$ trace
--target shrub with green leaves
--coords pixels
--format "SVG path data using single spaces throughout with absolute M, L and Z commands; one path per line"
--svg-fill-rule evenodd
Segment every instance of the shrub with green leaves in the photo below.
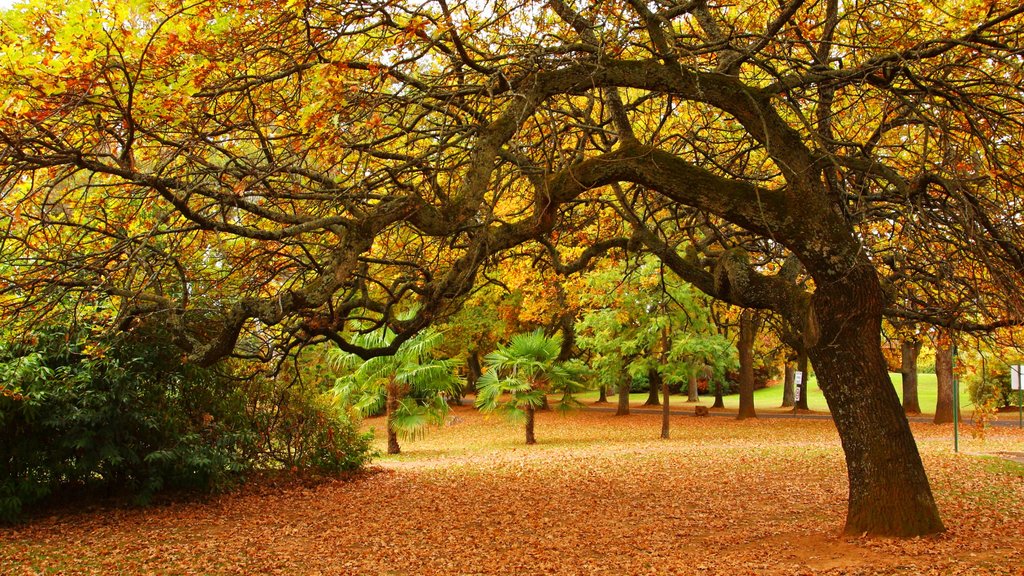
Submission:
M 1019 392 L 1011 390 L 1009 366 L 1005 364 L 988 361 L 984 373 L 980 368 L 966 377 L 966 382 L 970 399 L 975 406 L 991 405 L 995 408 L 1017 405 L 1019 396 Z
M 247 399 L 246 416 L 252 429 L 256 431 L 255 460 L 262 464 L 289 469 L 335 472 L 356 470 L 368 462 L 375 454 L 371 448 L 372 433 L 362 433 L 334 394 L 323 390 L 310 380 L 304 380 L 286 372 L 275 378 L 257 376 L 247 381 L 243 387 Z
M 0 517 L 12 518 L 25 507 L 55 492 L 69 489 L 130 494 L 143 501 L 162 489 L 215 489 L 231 481 L 233 475 L 248 468 L 242 456 L 251 438 L 238 423 L 244 404 L 219 371 L 183 364 L 160 333 L 99 335 L 97 327 L 83 327 L 70 331 L 61 327 L 50 327 L 21 340 L 0 343 L 0 433 L 5 437 L 0 449 Z
M 360 432 L 325 391 L 312 391 L 270 379 L 232 377 L 227 366 L 205 368 L 182 362 L 180 353 L 160 329 L 139 328 L 131 332 L 105 332 L 102 326 L 81 325 L 70 329 L 61 325 L 40 329 L 27 337 L 0 342 L 0 496 L 0 520 L 10 520 L 49 497 L 63 493 L 132 496 L 142 504 L 161 490 L 219 490 L 233 483 L 255 467 L 279 466 L 326 471 L 350 470 L 362 466 L 371 455 L 368 437 Z

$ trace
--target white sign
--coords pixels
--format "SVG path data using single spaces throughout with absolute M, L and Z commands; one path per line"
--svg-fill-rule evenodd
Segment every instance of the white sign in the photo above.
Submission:
M 1011 390 L 1021 390 L 1021 381 L 1022 369 L 1024 366 L 1020 365 L 1010 365 L 1011 381 Z
M 803 380 L 803 373 L 800 371 L 794 371 L 794 401 L 799 403 L 801 396 L 801 387 Z

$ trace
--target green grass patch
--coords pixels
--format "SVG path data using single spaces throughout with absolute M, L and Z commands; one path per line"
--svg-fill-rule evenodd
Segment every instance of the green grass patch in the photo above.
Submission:
M 934 415 L 937 398 L 937 383 L 935 374 L 923 374 L 918 375 L 918 400 L 924 416 Z M 781 410 L 783 391 L 782 383 L 777 383 L 754 392 L 755 409 L 760 410 Z M 809 380 L 808 397 L 808 409 L 818 412 L 829 412 L 828 405 L 818 385 L 816 376 L 812 374 Z M 965 413 L 973 413 L 973 406 L 965 385 L 960 385 L 960 401 L 961 411 Z M 738 410 L 739 394 L 733 394 L 722 397 L 727 410 Z M 889 373 L 896 392 L 902 403 L 902 375 L 898 373 Z M 647 400 L 648 394 L 643 392 L 630 394 L 630 405 L 641 404 Z M 686 406 L 686 394 L 672 396 L 671 402 L 674 407 Z M 587 404 L 598 399 L 598 392 L 590 392 L 580 395 L 580 399 Z M 701 395 L 700 404 L 709 406 L 715 401 L 712 395 Z M 617 402 L 617 396 L 611 393 L 608 396 L 609 403 L 614 406 Z
M 984 468 L 987 473 L 998 474 L 1024 478 L 1024 464 L 1016 461 L 1001 457 L 993 456 L 984 456 Z

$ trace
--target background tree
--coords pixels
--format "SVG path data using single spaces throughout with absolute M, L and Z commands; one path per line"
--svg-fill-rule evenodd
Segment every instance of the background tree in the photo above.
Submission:
M 567 410 L 579 405 L 573 395 L 586 389 L 583 383 L 581 366 L 565 363 L 558 360 L 562 342 L 560 336 L 547 336 L 539 329 L 532 332 L 514 335 L 507 346 L 499 346 L 497 350 L 485 356 L 487 370 L 478 382 L 477 407 L 486 412 L 498 411 L 513 420 L 524 421 L 526 445 L 535 444 L 535 410 L 544 404 L 544 397 L 549 393 L 560 394 L 556 407 L 560 410 Z
M 400 454 L 399 435 L 409 438 L 419 438 L 430 424 L 442 425 L 448 413 L 448 399 L 459 396 L 462 381 L 456 374 L 457 363 L 450 359 L 435 358 L 434 354 L 444 339 L 444 334 L 438 330 L 426 329 L 401 344 L 394 354 L 364 360 L 357 355 L 332 348 L 329 358 L 333 369 L 348 373 L 336 378 L 334 389 L 344 402 L 357 410 L 362 416 L 377 414 L 384 408 L 386 416 L 387 453 Z M 386 347 L 396 335 L 385 327 L 357 336 L 353 340 L 366 347 Z

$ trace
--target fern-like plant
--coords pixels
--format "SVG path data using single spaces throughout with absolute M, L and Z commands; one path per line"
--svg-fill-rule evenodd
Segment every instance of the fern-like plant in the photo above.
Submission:
M 457 361 L 450 359 L 439 359 L 432 355 L 443 339 L 442 332 L 428 329 L 405 341 L 392 356 L 380 356 L 365 361 L 357 355 L 334 349 L 330 359 L 333 369 L 346 373 L 335 381 L 335 392 L 363 416 L 375 414 L 385 411 L 388 440 L 388 454 L 399 454 L 401 449 L 398 438 L 413 439 L 422 436 L 430 424 L 442 424 L 448 413 L 447 397 L 456 396 L 462 382 L 456 373 Z M 368 348 L 388 346 L 396 335 L 386 327 L 355 337 L 355 343 Z
M 536 444 L 534 430 L 535 410 L 543 404 L 547 393 L 561 393 L 556 407 L 564 411 L 579 405 L 573 395 L 585 389 L 581 379 L 586 369 L 578 363 L 557 361 L 562 344 L 560 336 L 547 336 L 539 329 L 533 332 L 518 334 L 512 337 L 509 344 L 498 349 L 485 357 L 487 369 L 477 384 L 478 392 L 476 406 L 485 412 L 499 412 L 516 421 L 525 421 L 526 444 Z

